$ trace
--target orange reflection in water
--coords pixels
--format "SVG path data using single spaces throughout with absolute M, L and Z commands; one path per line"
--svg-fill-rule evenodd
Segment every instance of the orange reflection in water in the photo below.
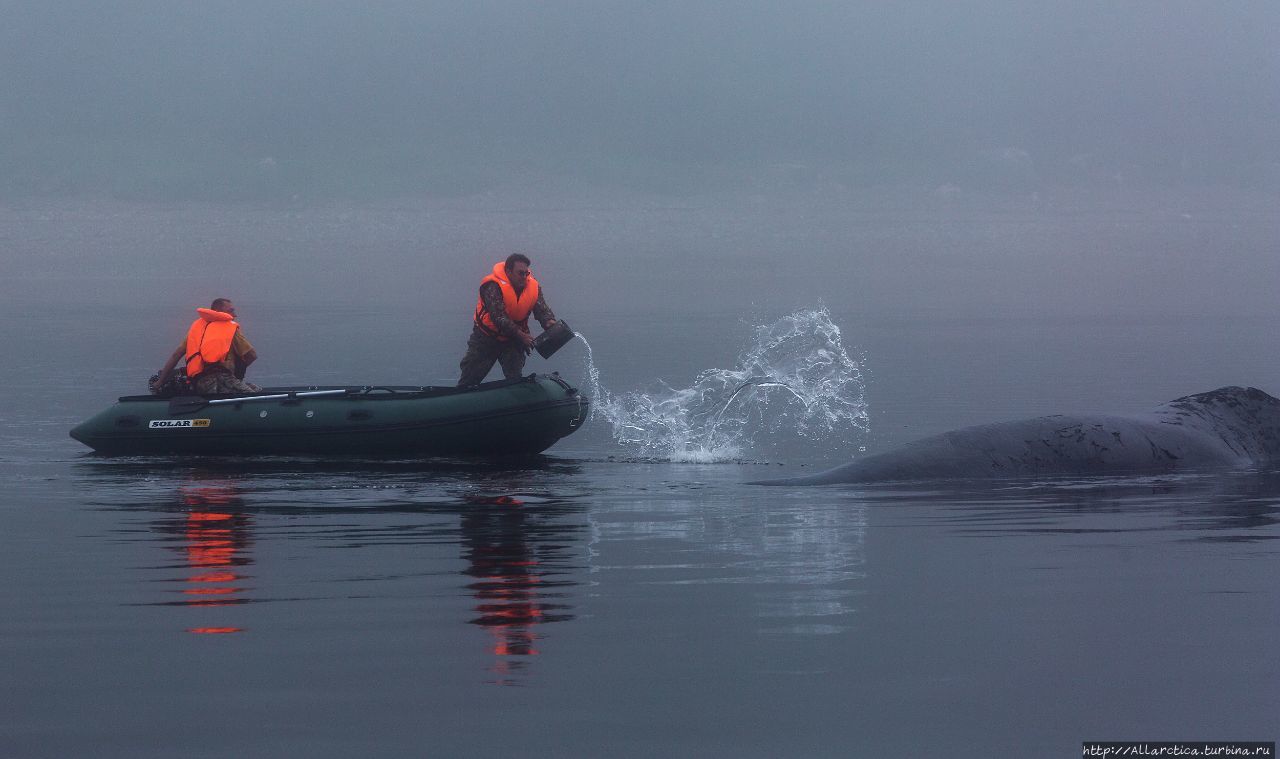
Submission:
M 548 613 L 554 607 L 546 603 L 543 570 L 527 535 L 527 514 L 517 499 L 502 497 L 490 499 L 463 514 L 461 524 L 468 567 L 464 573 L 476 579 L 466 586 L 478 602 L 474 607 L 479 616 L 469 620 L 473 624 L 484 627 L 492 637 L 491 652 L 497 659 L 489 669 L 497 676 L 496 684 L 517 685 L 514 677 L 528 665 L 517 657 L 539 656 L 537 626 L 551 619 Z
M 184 580 L 189 585 L 181 591 L 184 599 L 181 605 L 191 607 L 223 607 L 243 604 L 248 600 L 241 594 L 246 590 L 241 582 L 249 578 L 236 569 L 251 563 L 246 550 L 250 543 L 252 521 L 248 515 L 237 510 L 243 506 L 234 485 L 228 482 L 202 482 L 182 485 L 179 494 L 183 506 L 188 510 L 181 525 L 182 549 L 186 566 L 196 571 Z M 199 626 L 186 629 L 193 634 L 225 634 L 242 632 L 244 628 L 232 626 Z
M 477 599 L 484 601 L 476 606 L 475 610 L 481 614 L 473 623 L 485 626 L 494 637 L 492 652 L 497 656 L 526 656 L 539 654 L 534 645 L 537 638 L 533 628 L 542 621 L 543 613 L 538 604 L 539 599 L 537 589 L 538 579 L 535 574 L 524 576 L 494 576 L 485 578 L 486 582 L 474 583 L 467 587 L 474 591 Z

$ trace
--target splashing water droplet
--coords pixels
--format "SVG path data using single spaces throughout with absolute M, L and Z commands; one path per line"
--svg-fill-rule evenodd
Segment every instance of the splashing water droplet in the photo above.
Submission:
M 634 455 L 684 462 L 728 461 L 786 449 L 798 454 L 818 446 L 832 450 L 848 450 L 858 444 L 870 429 L 861 366 L 843 348 L 841 334 L 826 308 L 794 312 L 772 324 L 756 327 L 752 345 L 740 355 L 735 369 L 707 369 L 699 374 L 690 388 L 674 389 L 665 385 L 653 392 L 629 392 L 615 397 L 601 386 L 589 343 L 579 335 L 587 347 L 589 392 L 593 401 L 590 421 L 598 412 L 612 428 L 613 439 Z

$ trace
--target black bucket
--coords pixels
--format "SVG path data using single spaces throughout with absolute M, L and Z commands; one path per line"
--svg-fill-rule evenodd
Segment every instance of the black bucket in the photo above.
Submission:
M 533 346 L 543 358 L 549 358 L 558 350 L 575 337 L 573 330 L 563 321 L 558 321 L 557 323 L 534 339 Z

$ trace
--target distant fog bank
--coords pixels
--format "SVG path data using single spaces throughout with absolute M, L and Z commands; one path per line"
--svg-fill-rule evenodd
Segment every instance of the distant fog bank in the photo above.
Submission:
M 745 185 L 771 175 L 793 183 L 805 174 L 852 188 L 903 185 L 1018 194 L 1054 186 L 1217 185 L 1270 190 L 1280 189 L 1280 2 L 1229 2 L 949 3 L 589 2 L 585 0 L 380 3 L 281 2 L 0 2 L 0 198 L 88 196 L 133 199 L 276 200 L 475 194 L 526 176 L 551 176 L 672 195 Z

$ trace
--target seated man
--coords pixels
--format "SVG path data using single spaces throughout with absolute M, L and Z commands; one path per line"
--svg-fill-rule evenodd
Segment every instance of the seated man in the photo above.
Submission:
M 259 392 L 261 387 L 242 381 L 247 367 L 257 359 L 256 352 L 234 320 L 236 314 L 233 302 L 224 298 L 215 299 L 209 309 L 197 308 L 198 316 L 189 329 L 186 338 L 167 360 L 153 386 L 153 392 L 168 381 L 179 360 L 185 357 L 187 376 L 196 392 L 202 395 Z
M 472 332 L 468 340 L 466 353 L 460 363 L 461 375 L 457 387 L 468 387 L 481 383 L 497 361 L 506 379 L 519 378 L 534 341 L 529 331 L 528 320 L 531 315 L 539 322 L 544 330 L 549 329 L 558 322 L 547 304 L 540 283 L 530 274 L 530 259 L 523 254 L 513 253 L 503 262 L 495 264 L 491 273 L 481 281 Z

